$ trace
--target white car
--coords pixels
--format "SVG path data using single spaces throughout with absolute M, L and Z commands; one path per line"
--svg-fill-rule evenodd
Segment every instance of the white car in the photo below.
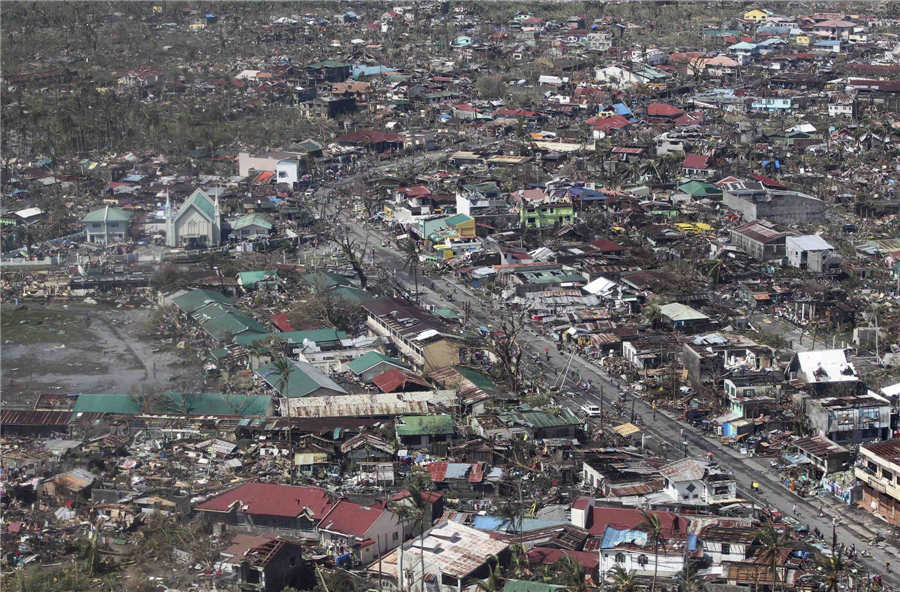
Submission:
M 601 410 L 598 405 L 590 404 L 584 404 L 581 408 L 587 417 L 598 417 L 602 415 Z

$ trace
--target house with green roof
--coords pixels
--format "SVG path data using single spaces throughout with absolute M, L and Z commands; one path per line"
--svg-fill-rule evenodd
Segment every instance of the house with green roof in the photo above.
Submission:
M 84 225 L 87 243 L 107 244 L 126 241 L 130 233 L 130 225 L 132 218 L 132 212 L 118 207 L 113 207 L 107 206 L 93 210 L 83 217 L 81 221 Z
M 178 293 L 170 299 L 170 302 L 178 308 L 184 314 L 189 315 L 201 308 L 211 303 L 216 302 L 223 304 L 231 304 L 231 299 L 218 291 L 198 288 Z
M 280 396 L 286 398 L 295 398 L 321 396 L 346 395 L 347 391 L 333 380 L 315 367 L 308 363 L 296 360 L 286 359 L 288 363 L 286 375 L 282 375 L 278 369 L 278 365 L 274 362 L 261 367 L 257 371 L 257 375 Z
M 327 328 L 282 332 L 278 334 L 278 338 L 285 344 L 286 350 L 292 353 L 297 354 L 308 349 L 312 351 L 324 351 L 338 349 L 342 347 L 341 340 L 350 338 L 347 333 L 333 327 L 325 327 Z
M 376 351 L 372 351 L 346 363 L 345 367 L 359 379 L 364 382 L 368 382 L 373 378 L 378 375 L 393 368 L 403 371 L 410 371 L 409 367 L 398 360 Z
M 252 317 L 228 304 L 213 302 L 193 312 L 190 316 L 206 333 L 216 341 L 231 342 L 235 336 L 245 333 L 267 333 L 266 328 Z
M 218 195 L 213 199 L 201 189 L 197 189 L 189 196 L 176 212 L 172 207 L 170 200 L 166 199 L 166 244 L 170 247 L 177 247 L 189 249 L 206 248 L 218 246 L 221 241 L 221 218 Z
M 251 213 L 243 216 L 234 221 L 231 225 L 231 232 L 236 238 L 245 239 L 249 239 L 264 238 L 268 237 L 274 225 L 265 215 L 257 213 Z
M 689 195 L 695 199 L 702 199 L 706 198 L 721 199 L 723 194 L 722 189 L 711 183 L 696 180 L 695 179 L 678 186 L 678 190 Z
M 404 416 L 398 417 L 395 423 L 395 433 L 398 441 L 402 446 L 416 448 L 426 448 L 438 442 L 450 442 L 456 434 L 455 426 L 452 416 L 445 414 L 436 415 L 416 416 Z
M 262 270 L 256 271 L 239 272 L 236 277 L 238 285 L 244 290 L 247 291 L 262 287 L 264 288 L 278 285 L 281 281 L 276 270 Z

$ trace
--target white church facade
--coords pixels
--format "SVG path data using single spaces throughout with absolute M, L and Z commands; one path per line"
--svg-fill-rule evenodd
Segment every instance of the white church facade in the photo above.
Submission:
M 193 249 L 214 247 L 219 246 L 221 239 L 221 218 L 218 197 L 214 200 L 201 190 L 197 189 L 190 195 L 175 213 L 167 197 L 166 212 L 166 246 Z

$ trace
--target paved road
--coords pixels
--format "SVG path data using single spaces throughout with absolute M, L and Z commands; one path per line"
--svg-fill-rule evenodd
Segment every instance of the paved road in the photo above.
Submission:
M 777 507 L 787 516 L 796 505 L 795 518 L 812 529 L 817 528 L 826 535 L 826 543 L 830 543 L 832 528 L 836 522 L 837 541 L 860 551 L 869 548 L 873 557 L 864 561 L 871 574 L 884 573 L 887 561 L 900 567 L 900 557 L 893 547 L 881 548 L 867 544 L 872 534 L 865 525 L 855 522 L 851 514 L 841 512 L 841 507 L 830 504 L 824 505 L 825 517 L 819 517 L 820 502 L 795 496 L 776 480 L 776 474 L 765 465 L 765 460 L 749 458 L 713 439 L 706 438 L 689 425 L 659 410 L 655 417 L 651 406 L 639 398 L 626 394 L 625 416 L 629 415 L 632 404 L 641 422 L 649 450 L 675 458 L 683 456 L 683 444 L 686 440 L 689 456 L 700 457 L 712 452 L 711 460 L 734 473 L 741 497 L 752 500 L 761 507 Z M 569 373 L 578 372 L 583 380 L 591 380 L 594 387 L 588 392 L 576 391 L 576 398 L 562 402 L 574 409 L 585 403 L 600 404 L 602 390 L 605 408 L 612 410 L 612 405 L 622 394 L 622 388 L 595 365 L 577 356 L 557 352 L 555 343 L 531 329 L 524 346 L 534 355 L 543 358 L 549 351 L 550 361 L 540 369 L 548 383 L 552 384 L 557 372 L 569 368 Z M 495 314 L 491 308 L 494 304 L 449 278 L 445 277 L 420 283 L 419 289 L 425 303 L 460 309 L 467 300 L 471 306 L 471 322 L 484 326 L 490 325 Z M 403 268 L 404 255 L 389 247 L 380 247 L 381 238 L 391 238 L 374 228 L 351 224 L 347 227 L 362 242 L 368 234 L 378 264 L 391 270 Z M 892 587 L 900 586 L 900 579 L 895 571 L 884 579 Z M 748 490 L 752 482 L 760 483 L 761 490 L 756 496 Z M 443 297 L 447 293 L 455 294 L 452 303 Z M 387 169 L 397 165 L 393 163 L 372 170 Z M 404 274 L 399 273 L 400 282 L 405 280 Z M 669 443 L 663 450 L 660 443 Z M 530 357 L 525 364 L 533 364 Z M 429 288 L 432 281 L 436 289 Z

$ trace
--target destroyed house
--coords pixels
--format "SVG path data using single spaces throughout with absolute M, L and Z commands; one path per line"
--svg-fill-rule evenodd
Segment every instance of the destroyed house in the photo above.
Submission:
M 237 589 L 241 592 L 278 592 L 288 586 L 298 589 L 305 589 L 312 585 L 310 575 L 311 571 L 302 555 L 302 547 L 293 542 L 273 538 L 256 546 L 247 549 L 238 557 L 234 557 L 233 561 L 237 564 Z
M 367 315 L 366 325 L 374 335 L 387 337 L 404 356 L 426 372 L 458 364 L 459 360 L 459 338 L 451 328 L 436 317 L 416 307 L 402 304 L 391 298 L 382 298 L 362 305 Z
M 854 395 L 834 396 L 814 399 L 809 398 L 804 401 L 811 428 L 821 435 L 837 443 L 857 444 L 888 439 L 891 433 L 891 415 L 892 407 L 889 400 L 870 391 L 868 395 Z

